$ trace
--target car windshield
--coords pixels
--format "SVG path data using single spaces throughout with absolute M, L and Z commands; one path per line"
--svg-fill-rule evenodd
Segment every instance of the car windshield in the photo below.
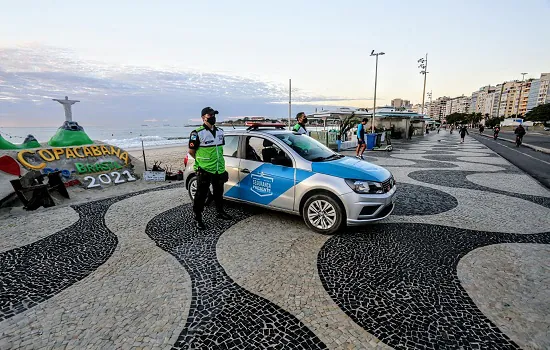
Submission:
M 299 134 L 289 133 L 282 134 L 276 134 L 274 135 L 289 146 L 303 158 L 310 161 L 326 161 L 336 159 L 344 156 L 339 155 L 316 140 L 308 136 Z

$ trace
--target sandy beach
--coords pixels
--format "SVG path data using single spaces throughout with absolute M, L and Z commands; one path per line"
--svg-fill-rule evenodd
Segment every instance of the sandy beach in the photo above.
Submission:
M 148 169 L 151 169 L 155 162 L 161 162 L 160 166 L 174 172 L 185 169 L 184 168 L 183 160 L 186 155 L 188 150 L 188 146 L 169 146 L 171 147 L 153 148 L 145 149 L 145 156 Z M 129 150 L 128 152 L 130 155 L 143 162 L 143 153 L 141 149 Z

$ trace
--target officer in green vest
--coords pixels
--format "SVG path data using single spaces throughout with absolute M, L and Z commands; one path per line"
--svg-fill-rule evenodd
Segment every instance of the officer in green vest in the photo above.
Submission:
M 194 168 L 197 174 L 197 189 L 194 200 L 193 207 L 197 227 L 202 230 L 206 228 L 202 216 L 206 199 L 211 185 L 213 189 L 213 197 L 217 211 L 217 218 L 230 221 L 231 217 L 223 210 L 223 201 L 224 183 L 228 181 L 228 174 L 225 169 L 225 162 L 223 157 L 224 133 L 222 129 L 215 126 L 216 120 L 216 116 L 219 112 L 209 107 L 202 109 L 202 115 L 203 125 L 191 132 L 189 142 L 189 154 L 195 159 Z
M 305 134 L 309 136 L 309 134 L 307 130 L 306 129 L 306 125 L 308 121 L 308 120 L 305 113 L 303 112 L 299 112 L 296 117 L 298 123 L 293 127 L 292 131 L 296 132 L 300 134 Z

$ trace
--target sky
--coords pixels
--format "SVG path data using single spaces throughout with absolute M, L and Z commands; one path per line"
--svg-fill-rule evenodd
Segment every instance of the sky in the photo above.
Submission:
M 120 116 L 121 122 L 132 120 L 195 117 L 204 102 L 220 110 L 220 116 L 257 115 L 287 116 L 288 79 L 292 78 L 294 112 L 324 106 L 342 106 L 371 107 L 374 94 L 375 58 L 369 55 L 372 50 L 386 52 L 378 61 L 377 105 L 384 105 L 398 97 L 421 103 L 423 79 L 417 60 L 428 53 L 427 91 L 432 91 L 434 97 L 467 95 L 484 85 L 521 78 L 521 72 L 528 72 L 527 78 L 538 78 L 542 72 L 550 72 L 550 53 L 549 36 L 550 0 L 498 1 L 341 1 L 207 1 L 132 0 L 56 1 L 0 0 L 0 125 L 49 124 L 63 110 L 48 100 L 66 95 L 83 100 L 78 112 L 100 124 L 113 122 L 113 116 Z

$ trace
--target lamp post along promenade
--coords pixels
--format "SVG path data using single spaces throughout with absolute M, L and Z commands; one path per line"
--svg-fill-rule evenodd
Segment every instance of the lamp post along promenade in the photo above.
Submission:
M 372 122 L 371 129 L 373 134 L 374 132 L 374 127 L 375 119 L 374 121 L 376 110 L 376 103 L 377 83 L 377 75 L 378 61 L 378 57 L 379 55 L 383 55 L 386 53 L 382 52 L 377 53 L 373 52 L 376 50 L 372 50 L 370 56 L 376 56 L 375 78 L 374 97 L 372 117 Z

